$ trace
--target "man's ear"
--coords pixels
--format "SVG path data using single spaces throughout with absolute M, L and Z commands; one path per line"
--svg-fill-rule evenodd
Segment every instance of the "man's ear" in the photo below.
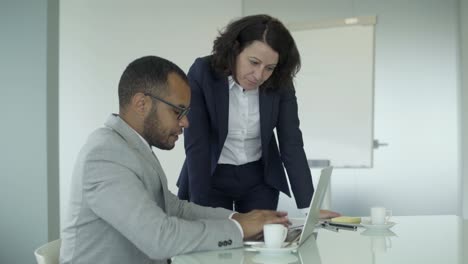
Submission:
M 145 115 L 150 111 L 152 102 L 151 98 L 150 98 L 142 93 L 137 93 L 132 97 L 131 102 L 132 107 L 137 114 L 145 116 L 143 115 Z

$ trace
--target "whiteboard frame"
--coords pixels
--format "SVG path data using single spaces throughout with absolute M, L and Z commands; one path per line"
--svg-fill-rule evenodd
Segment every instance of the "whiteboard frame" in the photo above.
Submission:
M 356 17 L 352 17 L 341 19 L 328 20 L 320 21 L 310 22 L 290 23 L 285 26 L 291 31 L 297 31 L 315 29 L 319 29 L 335 27 L 351 26 L 360 25 L 373 25 L 373 26 L 377 24 L 377 16 L 360 16 Z

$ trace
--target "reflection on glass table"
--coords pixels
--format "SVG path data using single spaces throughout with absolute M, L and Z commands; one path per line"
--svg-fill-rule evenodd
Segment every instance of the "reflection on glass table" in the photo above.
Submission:
M 395 233 L 389 229 L 366 229 L 360 234 L 369 238 L 370 242 L 370 246 L 372 254 L 372 262 L 373 264 L 377 263 L 377 259 L 379 254 L 383 254 L 390 250 L 392 246 L 392 237 L 398 237 Z
M 172 263 L 175 264 L 199 264 L 212 263 L 235 264 L 240 264 L 244 263 L 244 254 L 245 250 L 242 248 L 237 249 L 216 251 L 200 252 L 192 253 L 184 255 L 174 257 Z
M 260 252 L 252 251 L 248 248 L 230 250 L 214 251 L 193 253 L 180 256 L 176 256 L 173 260 L 173 264 L 207 264 L 212 263 L 235 264 L 254 264 L 258 263 L 273 264 L 307 264 L 305 263 L 321 264 L 320 255 L 317 246 L 316 241 L 313 236 L 305 242 L 297 251 L 284 253 L 280 251 L 277 253 L 269 251 L 270 252 Z
M 463 232 L 463 219 L 457 216 L 411 216 L 395 217 L 391 218 L 396 224 L 390 229 L 378 230 L 359 227 L 357 231 L 341 230 L 335 233 L 325 229 L 316 229 L 317 237 L 309 239 L 294 252 L 283 254 L 269 254 L 249 251 L 243 248 L 231 250 L 192 253 L 172 258 L 174 264 L 209 264 L 213 263 L 240 264 L 270 263 L 315 264 L 334 264 L 338 263 L 357 264 L 386 264 L 390 263 L 407 264 L 438 264 L 442 263 L 455 264 L 463 264 L 464 240 L 468 241 Z

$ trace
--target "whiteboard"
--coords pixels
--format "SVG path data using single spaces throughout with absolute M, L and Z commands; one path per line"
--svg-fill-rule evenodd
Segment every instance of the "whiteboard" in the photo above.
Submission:
M 347 19 L 326 23 L 307 24 L 288 25 L 295 40 L 301 55 L 302 67 L 295 80 L 296 93 L 298 101 L 300 125 L 303 135 L 305 149 L 308 160 L 329 160 L 331 165 L 337 167 L 372 167 L 373 154 L 374 58 L 374 31 L 375 17 L 364 17 Z

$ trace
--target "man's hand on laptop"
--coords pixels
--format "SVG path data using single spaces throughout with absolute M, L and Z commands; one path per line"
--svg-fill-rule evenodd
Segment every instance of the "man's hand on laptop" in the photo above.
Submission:
M 244 236 L 244 240 L 248 240 L 256 236 L 262 232 L 264 224 L 282 224 L 286 226 L 290 224 L 289 220 L 287 216 L 287 212 L 274 211 L 268 210 L 254 210 L 250 212 L 242 214 L 243 213 L 236 213 L 232 215 L 232 219 L 236 220 L 241 226 L 243 230 Z
M 320 210 L 320 214 L 319 218 L 322 219 L 330 219 L 336 217 L 341 216 L 341 214 L 333 211 L 327 210 Z

